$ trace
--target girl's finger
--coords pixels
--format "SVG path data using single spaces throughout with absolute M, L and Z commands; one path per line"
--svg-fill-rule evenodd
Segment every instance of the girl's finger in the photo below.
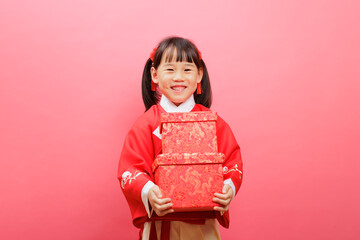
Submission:
M 165 198 L 163 199 L 159 199 L 157 200 L 158 204 L 162 205 L 165 204 L 172 202 L 171 201 L 171 199 L 169 198 Z
M 215 193 L 214 195 L 218 198 L 222 199 L 226 199 L 231 198 L 231 195 L 229 194 L 225 194 Z
M 161 211 L 165 214 L 174 212 L 174 209 L 171 208 L 163 211 Z
M 227 200 L 217 198 L 213 198 L 213 202 L 218 203 L 221 205 L 225 206 L 229 205 L 230 201 L 230 199 L 225 199 Z
M 226 195 L 225 194 L 215 193 L 215 195 L 214 193 L 215 197 L 223 199 L 227 198 L 226 197 Z
M 218 206 L 214 207 L 214 210 L 217 211 L 224 213 L 225 212 L 228 210 L 228 207 L 216 207 Z
M 158 198 L 154 197 L 156 198 L 152 198 L 152 201 L 157 204 L 161 205 L 171 202 L 171 199 L 169 198 L 164 198 L 162 199 Z
M 169 204 L 160 205 L 156 204 L 154 205 L 155 209 L 157 209 L 159 211 L 164 211 L 172 208 L 173 204 L 171 203 L 167 203 Z
M 224 212 L 225 209 L 222 207 L 214 207 L 214 210 L 217 211 Z
M 169 209 L 165 211 L 160 211 L 160 212 L 156 214 L 159 216 L 163 216 L 169 213 L 173 213 L 175 211 L 173 209 Z

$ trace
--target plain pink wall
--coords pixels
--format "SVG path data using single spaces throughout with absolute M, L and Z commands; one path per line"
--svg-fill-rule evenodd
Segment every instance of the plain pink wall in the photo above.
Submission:
M 95 1 L 67 0 L 59 1 L 37 0 L 3 0 L 0 4 L 0 185 L 0 239 L 95 239 L 136 239 L 138 232 L 131 224 L 130 213 L 116 178 L 118 160 L 125 135 L 134 121 L 144 110 L 141 98 L 140 81 L 144 64 L 154 46 L 164 37 L 174 34 L 192 39 L 198 46 L 208 67 L 212 82 L 214 99 L 213 108 L 230 124 L 242 149 L 245 176 L 242 189 L 231 204 L 231 224 L 229 230 L 221 230 L 224 239 L 359 239 L 359 192 L 360 122 L 359 104 L 360 54 L 359 1 L 311 1 L 280 0 L 208 1 Z

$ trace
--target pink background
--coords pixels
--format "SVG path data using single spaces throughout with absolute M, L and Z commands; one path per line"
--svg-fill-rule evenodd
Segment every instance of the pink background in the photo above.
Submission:
M 360 119 L 359 106 L 360 54 L 359 1 L 332 1 L 326 0 L 306 1 L 286 0 L 202 1 L 126 1 L 65 0 L 59 1 L 37 0 L 1 0 L 0 5 L 0 187 L 0 239 L 137 239 L 137 229 L 131 225 L 130 213 L 116 178 L 118 160 L 125 135 L 135 120 L 144 110 L 141 98 L 140 81 L 144 64 L 154 46 L 164 37 L 174 34 L 192 39 L 198 46 L 208 67 L 212 82 L 214 99 L 213 108 L 230 124 L 242 149 L 245 176 L 242 188 L 231 204 L 231 223 L 229 231 L 221 228 L 223 239 L 359 239 L 359 195 Z

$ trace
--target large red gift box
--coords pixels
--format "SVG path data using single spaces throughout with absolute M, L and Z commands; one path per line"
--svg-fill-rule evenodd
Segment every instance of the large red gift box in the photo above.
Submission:
M 153 169 L 155 173 L 155 183 L 159 186 L 164 197 L 170 197 L 173 204 L 173 208 L 175 212 L 194 211 L 201 211 L 212 210 L 214 206 L 219 206 L 212 201 L 215 192 L 221 192 L 223 184 L 222 164 L 224 160 L 224 155 L 221 153 L 174 153 L 172 154 L 160 154 L 154 162 Z
M 161 123 L 162 143 L 163 153 L 158 155 L 153 164 L 153 170 L 155 177 L 155 182 L 161 190 L 164 197 L 170 197 L 173 204 L 173 208 L 175 212 L 212 210 L 214 206 L 219 206 L 212 201 L 215 192 L 222 192 L 223 182 L 222 164 L 224 160 L 224 154 L 217 152 L 216 121 L 217 117 L 216 112 L 209 112 L 171 113 L 163 113 L 161 116 Z

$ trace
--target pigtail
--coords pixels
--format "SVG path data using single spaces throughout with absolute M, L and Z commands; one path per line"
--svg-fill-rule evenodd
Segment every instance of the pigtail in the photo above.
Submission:
M 159 99 L 159 93 L 158 95 L 157 91 L 152 91 L 151 88 L 151 83 L 152 79 L 151 78 L 151 74 L 152 60 L 149 58 L 146 63 L 144 69 L 142 79 L 142 96 L 143 100 L 146 110 L 147 111 L 152 105 L 156 105 L 158 103 Z
M 200 62 L 202 66 L 203 72 L 203 77 L 201 83 L 201 87 L 202 93 L 200 94 L 196 94 L 196 90 L 194 94 L 194 99 L 197 104 L 200 104 L 208 108 L 210 108 L 212 103 L 212 94 L 210 80 L 208 72 L 205 64 L 203 60 L 201 58 Z

